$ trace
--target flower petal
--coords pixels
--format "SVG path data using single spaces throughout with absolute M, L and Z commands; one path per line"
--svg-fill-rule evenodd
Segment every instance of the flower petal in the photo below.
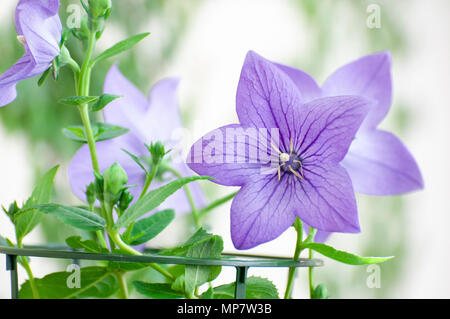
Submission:
M 237 90 L 236 104 L 236 108 L 239 120 L 242 125 L 268 129 L 275 128 L 279 128 L 280 144 L 280 149 L 288 149 L 290 140 L 296 121 L 293 115 L 293 109 L 297 107 L 302 101 L 301 95 L 297 88 L 288 75 L 271 62 L 265 59 L 254 52 L 250 51 L 247 55 L 242 69 Z
M 0 107 L 7 105 L 13 101 L 17 96 L 16 86 L 17 82 L 26 78 L 31 77 L 40 73 L 36 73 L 36 65 L 34 61 L 30 55 L 27 53 L 19 59 L 12 67 L 3 73 L 0 77 Z
M 301 94 L 304 101 L 302 102 L 307 102 L 311 100 L 316 99 L 321 97 L 321 89 L 315 81 L 310 75 L 305 72 L 295 68 L 281 64 L 275 63 L 275 65 L 288 75 L 297 87 Z
M 106 76 L 103 90 L 105 94 L 113 94 L 121 97 L 113 101 L 104 109 L 103 113 L 105 121 L 108 123 L 121 126 L 130 129 L 138 141 L 145 141 L 143 134 L 139 130 L 135 130 L 137 123 L 141 122 L 148 108 L 148 102 L 144 94 L 143 94 L 126 78 L 122 74 L 115 63 L 108 72 Z
M 267 167 L 271 160 L 270 149 L 267 142 L 268 136 L 261 134 L 267 131 L 264 129 L 260 130 L 253 127 L 245 127 L 235 124 L 219 128 L 210 132 L 197 141 L 191 148 L 186 161 L 189 167 L 198 174 L 213 177 L 216 183 L 229 186 L 242 186 L 253 176 L 271 172 Z M 276 172 L 272 169 L 272 173 Z
M 59 4 L 59 0 L 46 0 L 42 1 L 20 0 L 16 8 L 16 27 L 18 34 L 24 36 L 26 43 L 26 50 L 30 52 L 37 64 L 44 64 L 49 65 L 51 62 L 60 52 L 59 45 L 61 38 L 62 27 L 60 19 L 58 15 Z
M 279 181 L 275 174 L 270 176 L 259 176 L 249 183 L 242 187 L 233 200 L 231 207 L 231 235 L 234 246 L 238 249 L 249 249 L 261 244 L 275 239 L 293 224 L 295 220 L 295 205 L 292 200 L 295 195 L 289 179 L 283 179 Z
M 158 140 L 163 142 L 167 149 L 173 148 L 177 141 L 173 139 L 178 138 L 175 134 L 177 129 L 182 129 L 183 125 L 182 124 L 177 97 L 177 90 L 179 82 L 179 79 L 175 78 L 166 78 L 156 83 L 151 90 L 149 100 L 149 107 L 144 120 L 139 123 L 144 123 L 146 124 L 139 128 L 148 141 L 152 140 L 153 141 Z
M 391 64 L 391 57 L 389 52 L 382 52 L 376 54 L 365 56 L 340 68 L 327 79 L 322 88 L 323 92 L 323 96 L 352 95 L 364 96 L 377 102 L 371 107 L 370 111 L 362 125 L 362 129 L 369 128 L 375 128 L 382 120 L 386 115 L 390 107 L 392 95 Z
M 418 166 L 412 155 L 401 141 L 391 133 L 380 130 L 376 130 L 367 132 L 363 134 L 359 134 L 353 142 L 345 159 L 342 161 L 342 165 L 346 168 L 350 175 L 356 192 L 365 194 L 382 196 L 399 194 L 424 188 L 424 183 Z
M 296 213 L 299 218 L 307 224 L 319 230 L 330 232 L 343 232 L 354 233 L 360 231 L 355 196 L 350 177 L 344 168 L 338 164 L 328 163 L 315 163 L 304 166 L 304 178 L 300 180 L 295 177 L 295 182 L 293 187 L 295 196 L 292 200 L 295 204 L 297 208 Z
M 294 110 L 297 125 L 293 139 L 294 149 L 298 151 L 304 163 L 313 163 L 317 161 L 332 161 L 336 163 L 340 162 L 344 157 L 348 150 L 349 146 L 367 113 L 369 102 L 363 98 L 354 96 L 342 96 L 336 97 L 321 98 L 311 101 Z

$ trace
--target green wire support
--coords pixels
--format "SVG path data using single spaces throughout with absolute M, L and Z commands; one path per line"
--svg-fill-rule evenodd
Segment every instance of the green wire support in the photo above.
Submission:
M 64 246 L 58 247 L 53 245 L 51 250 L 41 246 L 35 247 L 16 248 L 12 247 L 0 246 L 0 254 L 6 255 L 7 260 L 6 269 L 11 272 L 11 299 L 18 299 L 18 291 L 17 256 L 27 257 L 50 258 L 59 259 L 101 261 L 129 262 L 148 263 L 171 264 L 197 265 L 204 266 L 227 266 L 236 268 L 236 276 L 235 299 L 245 299 L 246 282 L 248 269 L 251 267 L 278 267 L 283 268 L 298 267 L 318 267 L 323 266 L 323 261 L 318 259 L 310 259 L 302 258 L 295 260 L 289 258 L 231 254 L 222 254 L 221 258 L 193 258 L 181 256 L 171 256 L 159 255 L 153 251 L 149 254 L 141 255 L 105 254 L 90 253 L 68 250 L 69 248 Z

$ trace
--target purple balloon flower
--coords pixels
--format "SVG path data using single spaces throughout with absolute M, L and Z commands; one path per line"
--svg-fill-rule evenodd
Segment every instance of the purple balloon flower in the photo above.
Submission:
M 104 86 L 104 93 L 123 96 L 109 104 L 103 111 L 105 122 L 131 129 L 128 133 L 117 138 L 96 143 L 100 168 L 101 172 L 116 162 L 120 164 L 128 174 L 128 185 L 138 185 L 129 189 L 135 200 L 139 197 L 144 185 L 146 177 L 144 172 L 122 148 L 139 157 L 148 157 L 149 153 L 144 144 L 159 141 L 163 142 L 167 150 L 175 147 L 177 142 L 171 139 L 173 131 L 182 127 L 176 96 L 176 92 L 179 79 L 169 78 L 159 82 L 152 88 L 149 100 L 130 82 L 121 73 L 115 64 L 107 74 Z M 88 145 L 83 145 L 75 155 L 70 164 L 68 173 L 71 187 L 75 195 L 82 200 L 86 200 L 85 192 L 86 186 L 93 181 L 93 170 Z M 191 209 L 184 190 L 180 189 L 166 200 L 158 209 L 173 209 L 178 213 L 190 213 Z M 205 200 L 198 184 L 192 182 L 189 186 L 195 203 L 200 207 L 204 205 Z M 162 175 L 163 181 L 154 178 L 149 190 L 159 187 L 175 179 L 168 171 Z M 170 165 L 185 177 L 191 173 L 185 163 L 181 161 L 177 162 L 173 161 Z
M 12 102 L 17 97 L 16 84 L 20 81 L 42 73 L 49 68 L 52 62 L 60 53 L 60 49 L 59 45 L 61 38 L 62 27 L 60 19 L 58 15 L 59 4 L 59 0 L 20 0 L 16 8 L 15 17 L 15 22 L 19 41 L 24 44 L 25 53 L 17 62 L 17 63 L 0 76 L 0 107 L 4 106 Z
M 318 229 L 335 232 L 359 232 L 358 214 L 351 180 L 345 169 L 340 164 L 366 115 L 370 101 L 357 96 L 341 96 L 312 99 L 308 90 L 300 89 L 283 69 L 253 52 L 249 52 L 243 66 L 237 91 L 236 108 L 240 124 L 222 127 L 206 135 L 194 144 L 188 157 L 189 167 L 199 174 L 213 177 L 218 184 L 242 187 L 233 200 L 231 208 L 231 233 L 234 246 L 239 249 L 248 249 L 276 238 L 294 223 L 296 217 Z

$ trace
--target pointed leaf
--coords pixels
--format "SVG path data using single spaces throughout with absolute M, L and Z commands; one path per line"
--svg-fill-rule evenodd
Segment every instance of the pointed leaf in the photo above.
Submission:
M 141 219 L 136 222 L 132 228 L 131 232 L 128 234 L 127 243 L 130 245 L 139 245 L 144 243 L 155 237 L 168 226 L 175 217 L 174 210 L 163 210 L 152 215 L 146 218 Z
M 197 287 L 207 282 L 214 280 L 221 272 L 221 266 L 208 266 L 190 265 L 186 265 L 185 274 L 185 291 L 187 296 L 193 295 Z M 219 236 L 215 235 L 208 240 L 195 245 L 188 249 L 186 253 L 186 257 L 199 258 L 216 258 L 220 257 L 223 250 L 223 239 Z
M 22 210 L 27 210 L 29 211 L 25 214 L 21 214 L 20 212 L 15 216 L 13 216 L 16 232 L 17 237 L 19 241 L 32 231 L 41 220 L 42 214 L 37 210 L 29 210 L 33 206 L 38 204 L 42 204 L 50 202 L 53 186 L 53 182 L 59 166 L 55 166 L 44 175 L 39 181 L 33 191 L 31 197 L 27 200 L 25 204 L 22 208 Z
M 98 253 L 108 253 L 107 249 L 103 248 L 96 242 L 92 240 L 84 240 L 79 236 L 73 236 L 66 238 L 66 242 L 68 246 L 74 249 L 81 249 L 87 252 Z
M 88 210 L 81 208 L 77 207 L 65 206 L 57 204 L 45 204 L 41 205 L 34 206 L 31 208 L 37 209 L 42 212 L 46 214 L 52 215 L 59 219 L 63 222 L 76 228 L 95 231 L 104 229 L 106 225 L 106 221 L 100 216 Z
M 65 98 L 64 98 L 59 101 L 59 103 L 71 106 L 79 106 L 84 104 L 88 104 L 97 102 L 99 99 L 99 97 L 97 96 L 73 96 Z
M 90 105 L 89 111 L 92 112 L 96 112 L 101 110 L 105 107 L 110 103 L 116 99 L 121 97 L 121 96 L 109 94 L 102 94 L 94 104 Z
M 362 265 L 380 263 L 388 260 L 394 257 L 393 256 L 385 257 L 362 257 L 343 251 L 337 250 L 330 246 L 324 244 L 318 243 L 307 243 L 302 245 L 303 248 L 311 249 L 325 256 L 342 263 L 352 265 Z
M 210 179 L 209 177 L 199 176 L 192 177 L 186 177 L 176 180 L 150 192 L 137 201 L 134 205 L 128 208 L 119 219 L 116 224 L 114 228 L 119 229 L 125 227 L 142 216 L 158 207 L 162 202 L 179 189 L 188 183 L 199 180 L 203 180 Z
M 118 126 L 105 123 L 93 123 L 93 128 L 95 140 L 97 142 L 112 139 L 127 133 L 129 129 Z
M 119 42 L 114 45 L 110 48 L 106 50 L 98 56 L 92 61 L 92 65 L 101 61 L 124 52 L 132 48 L 133 47 L 142 40 L 147 37 L 150 33 L 143 33 L 131 37 L 125 40 Z
M 182 245 L 178 247 L 173 248 L 162 251 L 160 254 L 167 255 L 182 255 L 191 247 L 196 244 L 207 240 L 214 236 L 213 234 L 209 233 L 208 233 L 205 229 L 201 228 L 193 235 Z

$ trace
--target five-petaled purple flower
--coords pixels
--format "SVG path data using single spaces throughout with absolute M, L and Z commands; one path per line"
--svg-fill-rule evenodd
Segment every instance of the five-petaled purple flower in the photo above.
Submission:
M 347 153 L 348 149 L 367 113 L 371 102 L 365 98 L 348 95 L 312 98 L 307 91 L 298 86 L 281 67 L 265 59 L 253 52 L 249 52 L 243 66 L 237 91 L 236 109 L 240 124 L 225 126 L 210 133 L 194 144 L 188 157 L 188 164 L 197 174 L 212 176 L 218 184 L 242 187 L 233 200 L 231 208 L 231 233 L 234 246 L 239 249 L 248 249 L 276 238 L 294 223 L 296 216 L 317 229 L 334 232 L 360 232 L 355 196 L 350 178 L 345 169 L 339 164 Z M 263 156 L 253 156 L 257 154 L 269 154 L 269 164 Z M 276 167 L 270 170 L 274 162 Z
M 136 201 L 144 186 L 146 177 L 144 172 L 122 148 L 139 157 L 149 157 L 149 153 L 144 144 L 159 141 L 163 142 L 167 150 L 174 148 L 179 141 L 174 141 L 172 137 L 174 130 L 182 128 L 181 118 L 179 112 L 176 94 L 179 79 L 169 78 L 160 81 L 153 88 L 148 99 L 130 82 L 121 73 L 115 64 L 108 73 L 105 80 L 104 93 L 123 96 L 109 104 L 103 113 L 105 122 L 131 129 L 126 134 L 114 139 L 96 143 L 97 148 L 100 170 L 104 170 L 115 162 L 120 164 L 128 174 L 128 184 L 136 186 L 129 189 Z M 85 191 L 87 185 L 93 181 L 93 170 L 88 145 L 83 145 L 71 161 L 69 168 L 69 178 L 71 187 L 75 195 L 81 199 L 86 201 Z M 184 189 L 180 189 L 164 202 L 158 209 L 172 208 L 178 213 L 190 212 L 191 208 Z M 192 182 L 189 186 L 195 203 L 200 207 L 204 205 L 204 197 L 199 185 Z M 163 181 L 155 178 L 150 186 L 150 190 L 163 185 L 176 178 L 169 172 L 162 174 Z M 169 164 L 183 176 L 189 175 L 189 170 L 185 163 L 181 161 L 177 162 L 173 161 Z
M 17 97 L 16 84 L 20 81 L 42 73 L 49 68 L 52 62 L 60 53 L 60 49 L 59 45 L 61 38 L 62 27 L 60 19 L 58 15 L 59 4 L 59 0 L 20 0 L 16 8 L 15 19 L 19 42 L 23 43 L 26 52 L 17 62 L 17 63 L 0 76 L 0 107 L 4 106 L 12 102 Z

